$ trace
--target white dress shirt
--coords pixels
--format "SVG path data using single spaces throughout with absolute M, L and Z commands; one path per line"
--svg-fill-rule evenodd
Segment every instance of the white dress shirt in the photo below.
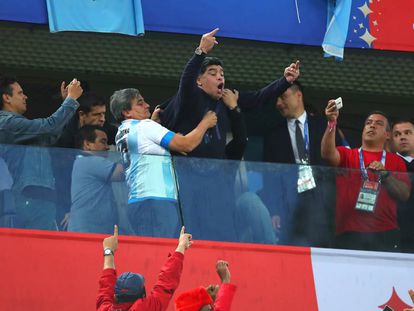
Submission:
M 296 119 L 287 119 L 287 124 L 293 151 L 294 153 L 295 160 L 297 164 L 301 163 L 300 158 L 299 160 L 298 150 L 296 144 L 296 139 L 295 135 L 296 127 L 295 121 L 299 119 L 299 126 L 301 130 L 303 138 L 304 136 L 304 128 L 307 117 L 307 114 L 305 110 L 304 113 Z M 310 139 L 308 134 L 308 143 L 310 146 Z M 309 133 L 309 131 L 307 128 L 307 132 Z
M 411 163 L 414 159 L 414 158 L 408 155 L 406 156 L 404 156 L 397 152 L 397 153 L 400 157 L 404 159 L 409 163 Z

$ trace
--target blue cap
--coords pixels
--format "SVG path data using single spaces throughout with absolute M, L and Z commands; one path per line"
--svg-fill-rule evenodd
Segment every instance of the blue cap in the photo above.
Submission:
M 115 286 L 115 294 L 120 302 L 134 301 L 140 298 L 145 296 L 145 280 L 142 275 L 130 272 L 125 272 L 118 277 Z

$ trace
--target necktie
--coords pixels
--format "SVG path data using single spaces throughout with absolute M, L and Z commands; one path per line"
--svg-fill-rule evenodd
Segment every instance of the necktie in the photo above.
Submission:
M 303 137 L 302 132 L 299 125 L 301 121 L 297 120 L 295 122 L 296 125 L 295 132 L 296 147 L 297 145 L 298 155 L 300 160 L 306 160 L 305 145 Z

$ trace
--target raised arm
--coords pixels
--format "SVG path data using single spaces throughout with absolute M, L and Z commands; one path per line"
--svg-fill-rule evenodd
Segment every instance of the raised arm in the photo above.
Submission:
M 162 268 L 155 285 L 150 295 L 141 307 L 148 307 L 151 305 L 156 305 L 160 308 L 156 310 L 166 310 L 171 299 L 175 291 L 179 284 L 183 267 L 184 253 L 192 244 L 192 235 L 188 233 L 185 233 L 184 225 L 181 229 L 178 244 L 176 250 L 173 255 L 170 256 Z
M 239 102 L 239 106 L 245 109 L 257 108 L 268 102 L 274 103 L 278 97 L 282 95 L 291 84 L 299 77 L 300 73 L 300 64 L 297 60 L 296 63 L 292 63 L 287 67 L 285 68 L 283 77 L 277 80 L 275 80 L 263 88 L 257 91 L 253 92 L 244 92 L 240 93 Z
M 230 283 L 231 275 L 228 266 L 228 262 L 222 260 L 218 260 L 216 264 L 216 270 L 220 278 L 222 283 L 217 294 L 216 299 L 214 305 L 214 311 L 231 311 L 231 306 L 234 296 L 236 290 L 236 286 Z
M 59 109 L 48 118 L 41 118 L 30 120 L 23 117 L 18 117 L 10 119 L 6 124 L 7 130 L 13 132 L 17 139 L 16 143 L 25 141 L 34 137 L 43 135 L 58 134 L 69 121 L 75 113 L 79 105 L 76 100 L 80 97 L 83 91 L 81 87 L 80 82 L 74 79 L 67 88 L 69 93 Z
M 188 153 L 195 149 L 201 142 L 205 134 L 208 129 L 214 127 L 217 123 L 217 117 L 214 111 L 208 111 L 198 125 L 198 126 L 185 136 L 178 133 L 174 135 L 170 142 L 169 147 L 170 150 L 182 153 Z
M 325 112 L 326 116 L 328 120 L 328 124 L 322 139 L 321 144 L 321 157 L 330 165 L 334 166 L 338 166 L 340 162 L 340 155 L 336 147 L 335 139 L 336 135 L 336 126 L 337 120 L 339 113 L 336 109 L 335 100 L 329 100 Z
M 183 115 L 183 110 L 192 109 L 198 89 L 197 83 L 196 82 L 200 72 L 201 65 L 205 58 L 207 53 L 209 53 L 214 47 L 218 43 L 215 34 L 220 30 L 217 28 L 212 31 L 203 35 L 200 40 L 198 48 L 199 53 L 194 53 L 186 65 L 180 79 L 179 89 L 176 95 L 170 100 L 168 104 L 160 114 L 161 125 L 173 130 L 174 129 L 179 115 Z
M 103 240 L 104 258 L 104 269 L 101 277 L 99 281 L 99 289 L 96 304 L 96 311 L 107 311 L 111 310 L 114 303 L 114 288 L 116 281 L 117 276 L 116 275 L 114 259 L 114 254 L 117 249 L 118 245 L 118 228 L 115 224 L 114 229 L 114 235 L 108 237 Z
M 115 269 L 114 255 L 117 249 L 118 245 L 118 227 L 116 224 L 114 227 L 114 233 L 112 236 L 108 237 L 103 240 L 104 260 L 104 269 L 109 269 L 107 268 Z

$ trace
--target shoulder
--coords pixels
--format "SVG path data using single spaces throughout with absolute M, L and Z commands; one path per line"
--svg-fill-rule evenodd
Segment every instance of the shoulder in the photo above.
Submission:
M 340 153 L 341 161 L 344 159 L 357 158 L 358 156 L 358 149 L 356 148 L 351 149 L 343 146 L 337 146 L 336 148 L 339 153 Z
M 271 129 L 265 134 L 265 138 L 271 139 L 274 140 L 282 140 L 289 137 L 289 133 L 287 121 L 288 120 L 283 120 L 280 122 Z
M 405 162 L 401 157 L 394 153 L 387 152 L 386 159 L 386 168 L 389 169 L 399 171 L 403 171 L 403 172 L 407 171 L 406 163 Z
M 17 114 L 12 112 L 4 111 L 0 111 L 0 121 L 3 120 L 3 121 L 13 119 L 21 118 L 26 119 L 23 115 Z

